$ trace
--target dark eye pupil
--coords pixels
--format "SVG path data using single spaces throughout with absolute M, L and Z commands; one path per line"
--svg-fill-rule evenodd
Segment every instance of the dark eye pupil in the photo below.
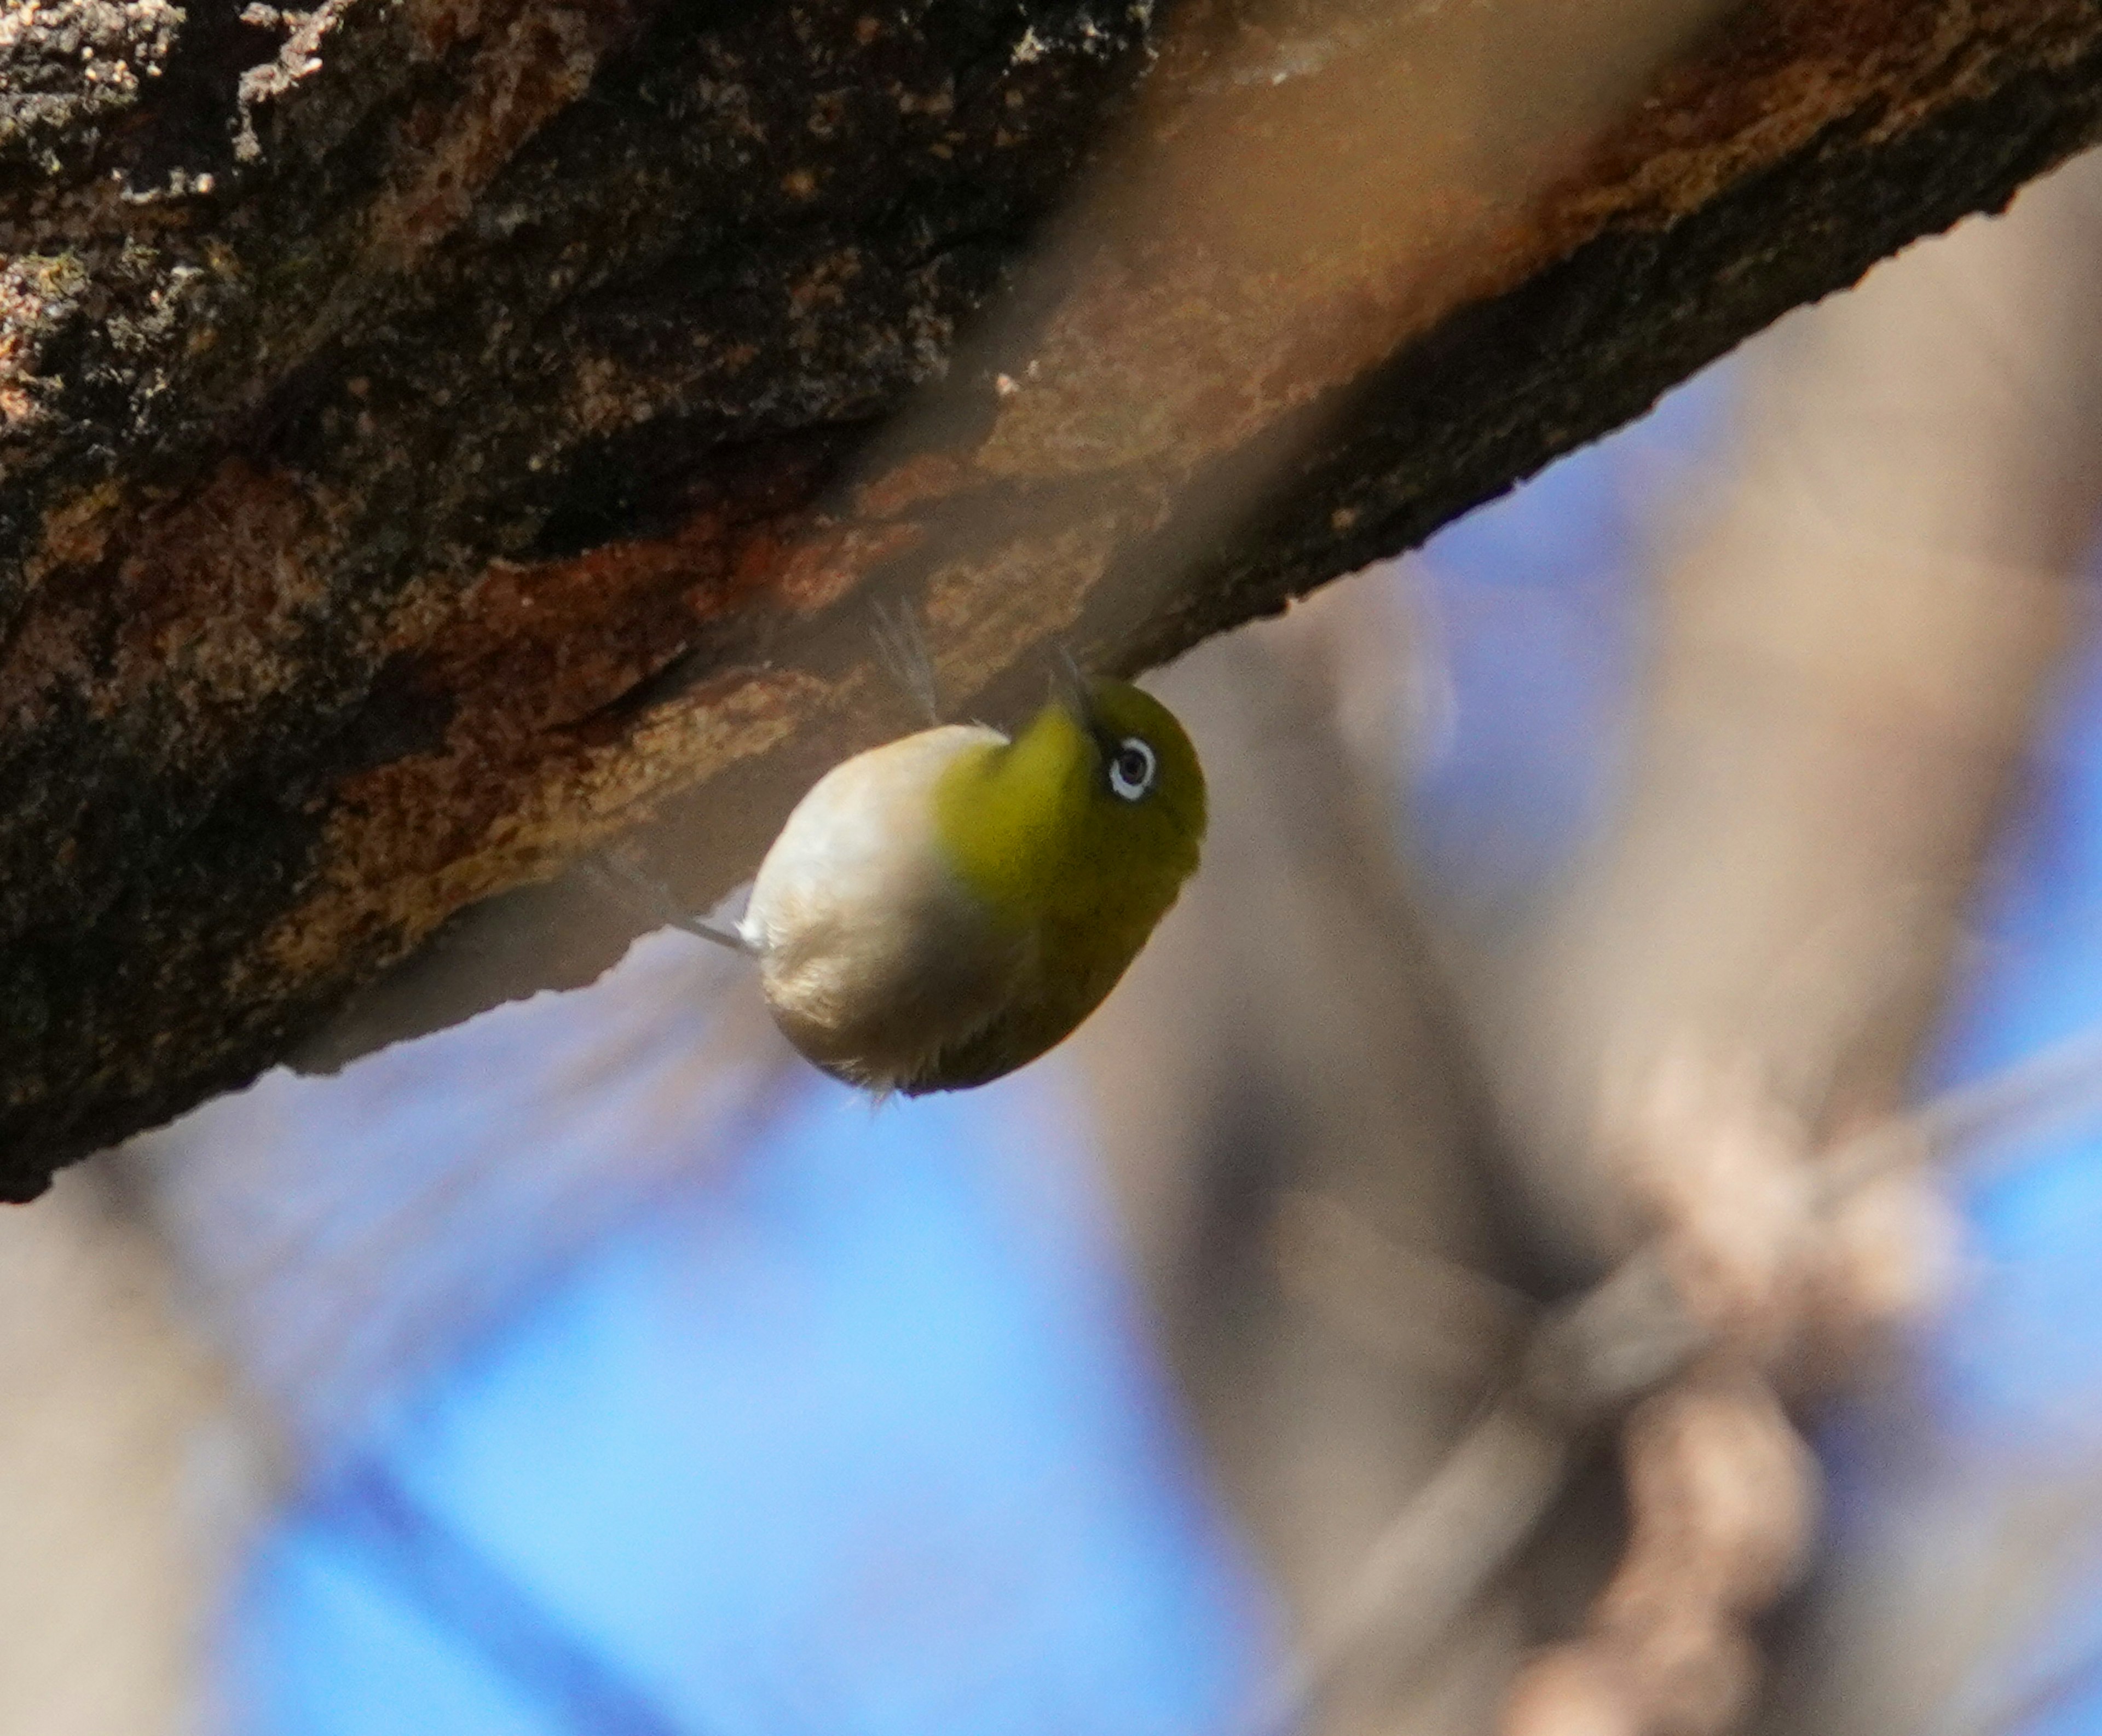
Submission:
M 1127 801 L 1138 801 L 1150 791 L 1158 767 L 1151 748 L 1140 738 L 1129 737 L 1122 742 L 1109 763 L 1109 783 L 1113 794 Z

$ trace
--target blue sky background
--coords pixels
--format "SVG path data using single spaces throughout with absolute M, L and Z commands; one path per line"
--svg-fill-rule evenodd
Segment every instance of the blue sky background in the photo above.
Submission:
M 398 1408 L 281 1525 L 254 1568 L 237 1615 L 231 1694 L 244 1728 L 321 1736 L 386 1732 L 893 1733 L 1192 1732 L 1222 1728 L 1274 1655 L 1264 1601 L 1193 1466 L 1112 1251 L 1108 1226 L 1055 1070 L 1040 1069 L 976 1093 L 872 1107 L 813 1074 L 749 1149 L 601 1247 L 412 1403 Z M 508 1114 L 501 1086 L 455 1097 L 452 1114 Z
M 2102 1446 L 2102 1127 L 2089 1123 L 2018 1140 L 1962 1188 L 1973 1268 L 1962 1306 L 1940 1327 L 1933 1366 L 1947 1415 L 1984 1444 L 2051 1456 L 2088 1454 Z M 1976 919 L 1980 941 L 1927 1071 L 1930 1085 L 1976 1077 L 2102 1023 L 2102 647 L 2090 642 L 2067 671 L 2036 757 L 2033 789 L 1995 852 Z

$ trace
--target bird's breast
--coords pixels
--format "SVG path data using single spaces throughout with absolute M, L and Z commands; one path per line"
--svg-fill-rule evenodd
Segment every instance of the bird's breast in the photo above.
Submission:
M 1005 738 L 985 727 L 956 725 L 925 731 L 850 759 L 827 775 L 800 803 L 762 864 L 741 927 L 759 954 L 763 988 L 778 1024 L 801 1052 L 829 1070 L 881 1089 L 904 1082 L 942 1048 L 985 1026 L 1010 994 L 1027 962 L 1031 938 L 1002 924 L 949 868 L 938 845 L 932 812 L 935 785 L 960 755 L 999 748 Z

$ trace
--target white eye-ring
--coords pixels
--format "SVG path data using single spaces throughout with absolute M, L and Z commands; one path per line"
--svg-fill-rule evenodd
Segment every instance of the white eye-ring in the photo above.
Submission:
M 1109 785 L 1113 793 L 1123 800 L 1136 802 L 1149 793 L 1155 783 L 1158 768 L 1157 755 L 1151 745 L 1140 737 L 1130 737 L 1120 740 L 1108 766 Z

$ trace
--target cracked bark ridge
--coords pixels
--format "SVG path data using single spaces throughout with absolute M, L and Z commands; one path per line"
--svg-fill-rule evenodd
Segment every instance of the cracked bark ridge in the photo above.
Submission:
M 1394 19 L 1300 4 L 1260 20 L 1193 5 L 1168 29 L 1146 5 L 660 7 L 635 0 L 330 0 L 313 11 L 57 0 L 0 20 L 0 1194 L 31 1197 L 52 1167 L 253 1076 L 430 937 L 495 961 L 430 1023 L 498 994 L 588 977 L 625 937 L 534 882 L 645 819 L 667 877 L 695 898 L 734 884 L 806 780 L 831 756 L 908 721 L 871 666 L 867 600 L 909 596 L 922 608 L 951 702 L 996 716 L 1023 702 L 1048 640 L 1135 668 L 1401 547 L 1599 432 L 1790 305 L 1846 283 L 1904 241 L 1987 207 L 2095 134 L 2102 95 L 2102 7 L 2077 0 L 1761 0 L 1680 55 L 1615 127 L 1570 151 L 1584 102 L 1538 104 L 1550 126 L 1470 154 L 1432 78 L 1608 10 L 1535 0 Z M 1387 135 L 1328 121 L 1418 108 L 1442 123 L 1409 135 L 1428 171 L 1360 224 L 1315 221 L 1288 248 L 1235 229 L 1236 204 L 1264 212 L 1262 140 L 1311 138 L 1345 161 Z M 1122 135 L 1116 173 L 1041 267 L 1024 250 L 1104 140 Z

